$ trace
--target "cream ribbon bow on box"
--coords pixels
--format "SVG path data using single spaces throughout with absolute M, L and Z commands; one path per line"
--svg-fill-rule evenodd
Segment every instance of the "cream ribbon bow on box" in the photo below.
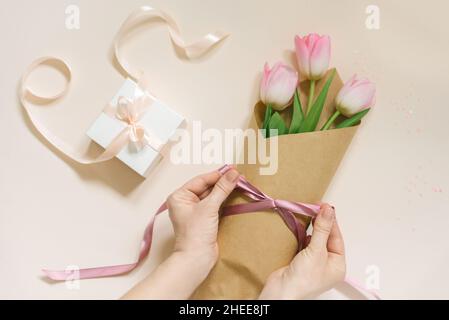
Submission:
M 145 107 L 151 105 L 150 97 L 146 98 L 135 98 L 128 100 L 121 99 L 116 111 L 108 105 L 104 111 L 110 116 L 127 123 L 127 127 L 105 147 L 104 152 L 94 159 L 84 157 L 48 129 L 33 114 L 33 107 L 29 105 L 29 100 L 38 101 L 40 105 L 56 102 L 65 96 L 68 91 L 72 78 L 72 73 L 70 67 L 64 60 L 50 56 L 36 59 L 25 71 L 20 82 L 19 91 L 19 99 L 29 118 L 36 129 L 46 140 L 62 153 L 76 162 L 83 164 L 92 164 L 107 161 L 115 157 L 125 145 L 131 143 L 140 149 L 146 144 L 155 150 L 161 151 L 162 144 L 154 133 L 149 132 L 138 124 L 139 120 L 143 115 Z M 128 77 L 136 82 L 142 90 L 148 92 L 148 87 L 144 83 L 143 71 L 133 68 L 120 53 L 120 45 L 124 37 L 134 28 L 144 22 L 154 19 L 162 20 L 167 25 L 170 37 L 174 45 L 182 51 L 187 59 L 193 59 L 203 55 L 229 35 L 220 31 L 208 34 L 198 41 L 187 45 L 182 38 L 175 20 L 166 13 L 148 6 L 144 6 L 131 13 L 122 25 L 114 39 L 114 52 L 116 60 Z M 66 85 L 60 93 L 48 97 L 35 93 L 28 87 L 27 82 L 30 75 L 41 65 L 50 65 L 60 71 L 66 78 Z
M 142 97 L 131 100 L 124 97 L 120 97 L 118 103 L 117 110 L 115 114 L 116 118 L 128 124 L 128 129 L 129 141 L 135 144 L 137 149 L 139 150 L 143 148 L 145 144 L 150 145 L 154 150 L 159 151 L 161 147 L 160 142 L 151 144 L 150 142 L 150 138 L 145 131 L 144 127 L 138 123 L 142 116 L 145 112 L 146 100 L 146 96 Z
M 146 113 L 151 105 L 153 101 L 147 94 L 139 97 L 135 97 L 131 99 L 121 96 L 117 99 L 117 106 L 108 105 L 103 111 L 104 113 L 113 118 L 123 122 L 127 125 L 124 130 L 120 133 L 110 145 L 115 144 L 113 149 L 118 148 L 118 153 L 127 143 L 131 144 L 137 152 L 144 148 L 147 145 L 157 152 L 160 152 L 164 144 L 157 136 L 154 132 L 149 132 L 149 129 L 140 124 L 139 122 Z

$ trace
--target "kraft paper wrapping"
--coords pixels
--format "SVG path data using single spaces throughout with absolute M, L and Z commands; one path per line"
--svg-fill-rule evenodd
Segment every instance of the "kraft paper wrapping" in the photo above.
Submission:
M 194 299 L 254 299 L 258 297 L 268 276 L 278 268 L 288 265 L 297 252 L 298 245 L 295 237 L 275 211 L 271 210 L 224 217 L 220 221 L 218 237 L 219 251 L 219 260 L 207 278 L 191 297 Z M 325 192 L 358 127 L 347 128 L 279 136 L 279 160 L 277 174 L 264 176 L 259 174 L 259 164 L 238 165 L 238 170 L 253 184 L 273 198 L 291 200 L 309 203 L 319 203 Z M 322 126 L 328 117 L 335 111 L 334 98 L 343 84 L 337 73 L 329 90 L 328 95 L 318 127 Z M 255 107 L 253 116 L 250 122 L 250 128 L 259 128 L 262 121 L 265 107 L 259 103 Z M 227 200 L 224 206 L 249 201 L 235 191 Z M 302 106 L 306 106 L 309 82 L 303 82 L 300 86 Z M 319 93 L 330 73 L 316 84 L 316 92 Z M 310 221 L 298 215 L 298 219 L 307 227 Z M 284 117 L 289 118 L 286 110 Z

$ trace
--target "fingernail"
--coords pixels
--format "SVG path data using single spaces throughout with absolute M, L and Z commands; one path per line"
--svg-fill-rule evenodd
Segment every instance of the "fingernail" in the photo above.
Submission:
M 239 178 L 239 172 L 238 172 L 234 169 L 230 169 L 225 175 L 226 180 L 233 183 L 234 182 Z

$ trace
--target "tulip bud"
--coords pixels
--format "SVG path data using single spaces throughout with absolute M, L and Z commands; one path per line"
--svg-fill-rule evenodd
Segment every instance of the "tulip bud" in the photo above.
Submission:
M 320 36 L 317 34 L 312 33 L 302 38 L 298 36 L 295 37 L 295 43 L 296 55 L 301 77 L 305 79 L 318 80 L 322 78 L 326 73 L 329 67 L 330 57 L 330 36 Z
M 376 93 L 375 85 L 367 79 L 359 79 L 355 74 L 343 87 L 339 92 L 337 96 L 335 101 L 337 110 L 346 117 L 350 117 L 359 112 L 363 110 L 371 107 L 375 102 L 375 91 Z
M 260 89 L 260 96 L 261 100 L 265 105 L 270 106 L 274 109 L 279 111 L 285 109 L 289 104 L 296 90 L 298 82 L 298 74 L 294 69 L 278 61 L 271 70 L 268 64 L 265 64 L 263 77 Z
M 376 93 L 375 85 L 366 79 L 358 79 L 355 74 L 343 87 L 339 92 L 335 100 L 336 106 L 336 111 L 328 120 L 321 130 L 328 130 L 337 117 L 341 114 L 350 119 L 348 119 L 340 123 L 336 128 L 344 128 L 353 125 L 361 120 L 375 103 L 375 91 Z

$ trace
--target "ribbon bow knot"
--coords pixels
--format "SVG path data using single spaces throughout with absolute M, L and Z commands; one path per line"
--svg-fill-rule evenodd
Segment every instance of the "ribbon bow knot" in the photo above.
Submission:
M 298 240 L 299 250 L 301 250 L 306 236 L 306 231 L 304 226 L 298 222 L 295 216 L 295 213 L 314 218 L 320 210 L 320 206 L 298 202 L 272 198 L 247 181 L 245 177 L 240 176 L 239 181 L 236 187 L 243 194 L 253 200 L 252 202 L 226 206 L 222 211 L 222 215 L 226 216 L 250 212 L 255 212 L 267 210 L 275 210 L 285 222 L 287 226 L 294 234 Z M 219 169 L 220 173 L 225 174 L 230 168 L 230 166 L 226 165 Z
M 128 123 L 129 133 L 129 137 L 130 141 L 137 145 L 139 150 L 148 142 L 146 138 L 148 136 L 145 131 L 144 127 L 138 123 L 146 112 L 146 105 L 147 100 L 145 96 L 134 99 L 130 99 L 123 97 L 119 97 L 115 117 L 121 121 Z
M 162 148 L 163 144 L 157 137 L 157 136 L 149 132 L 140 122 L 143 118 L 152 102 L 151 98 L 146 94 L 138 97 L 130 98 L 122 96 L 118 98 L 116 106 L 108 105 L 104 110 L 105 114 L 111 117 L 127 124 L 127 126 L 120 135 L 124 139 L 117 139 L 125 142 L 132 143 L 136 150 L 140 151 L 147 145 L 157 152 L 159 152 Z

